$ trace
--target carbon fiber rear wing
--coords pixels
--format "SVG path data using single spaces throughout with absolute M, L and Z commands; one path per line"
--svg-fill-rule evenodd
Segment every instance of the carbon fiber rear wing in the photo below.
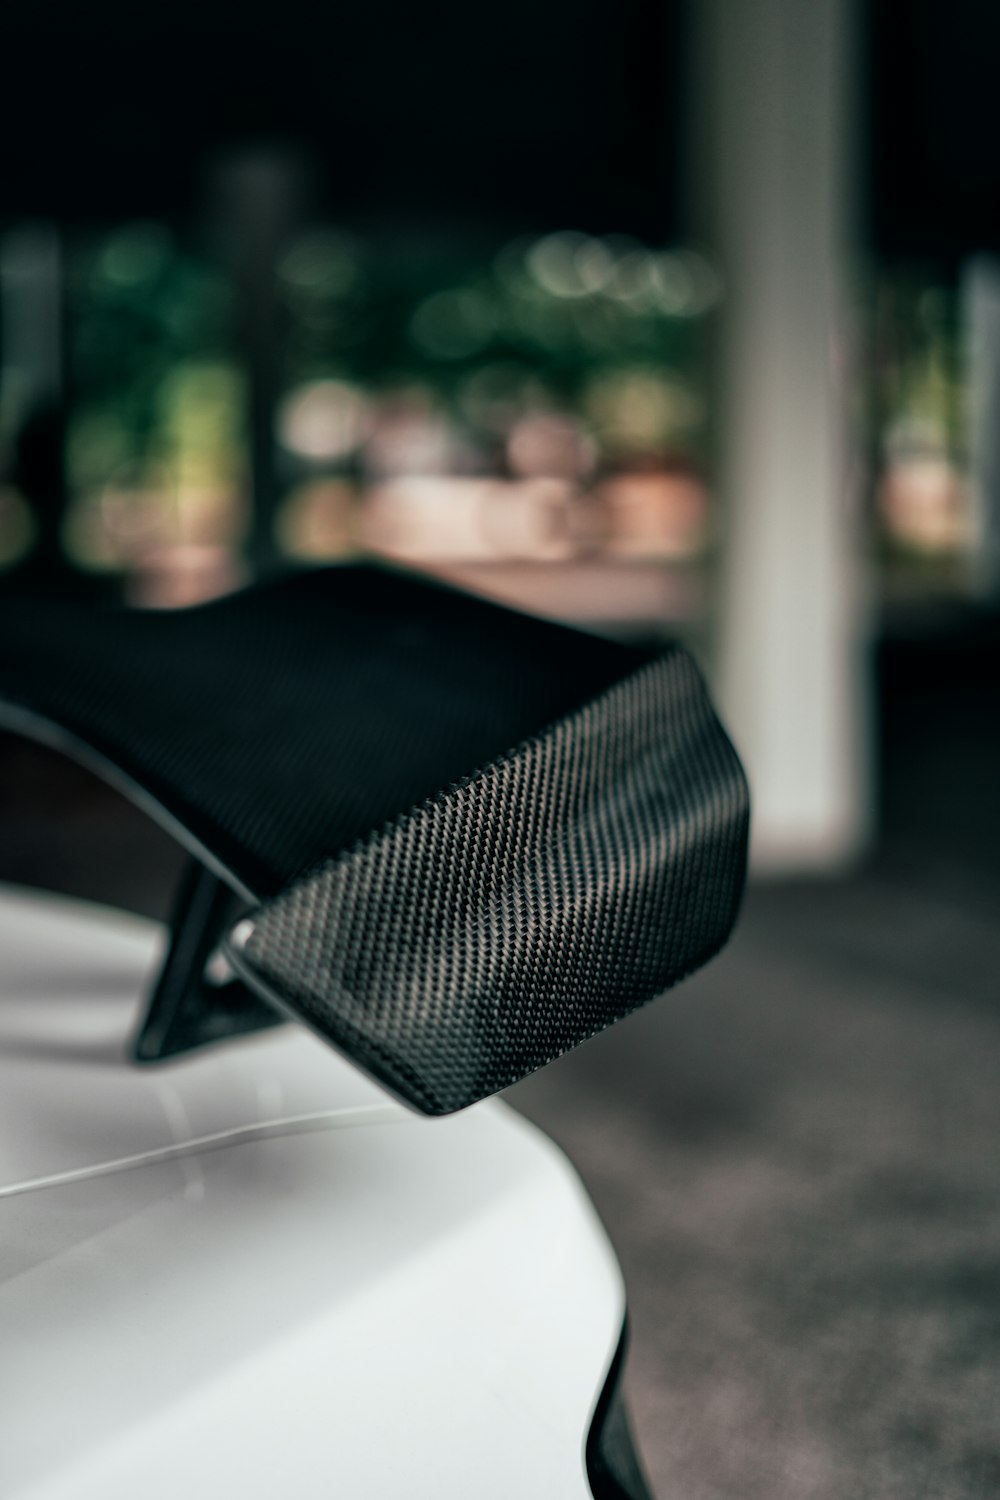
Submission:
M 690 658 L 678 647 L 653 655 L 534 619 L 403 575 L 359 567 L 306 574 L 179 613 L 100 611 L 24 599 L 0 599 L 0 723 L 60 746 L 127 791 L 185 843 L 196 861 L 174 914 L 172 943 L 136 1043 L 136 1058 L 152 1060 L 289 1015 L 303 1021 L 409 1104 L 431 1115 L 457 1110 L 523 1077 L 677 982 L 717 952 L 733 927 L 744 881 L 749 803 L 742 770 Z M 212 989 L 205 970 L 220 940 L 243 984 Z

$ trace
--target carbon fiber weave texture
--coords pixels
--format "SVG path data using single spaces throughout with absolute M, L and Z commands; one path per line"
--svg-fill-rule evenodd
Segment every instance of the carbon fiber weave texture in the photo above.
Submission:
M 651 999 L 711 957 L 728 937 L 738 909 L 745 874 L 748 798 L 742 770 L 689 657 L 678 648 L 633 672 L 574 712 L 324 864 L 257 909 L 230 946 L 234 964 L 248 981 L 303 1019 L 411 1105 L 431 1115 L 452 1112 L 509 1085 Z
M 643 653 L 405 576 L 369 567 L 346 567 L 297 575 L 201 606 L 177 611 L 102 610 L 0 594 L 0 724 L 19 706 L 43 716 L 127 775 L 257 899 L 276 895 L 287 883 L 583 703 L 635 668 Z

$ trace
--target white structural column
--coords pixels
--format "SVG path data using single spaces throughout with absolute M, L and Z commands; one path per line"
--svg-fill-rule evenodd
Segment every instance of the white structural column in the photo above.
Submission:
M 720 261 L 727 291 L 720 330 L 718 412 L 723 540 L 718 616 L 716 685 L 729 723 L 751 774 L 754 814 L 752 853 L 756 868 L 783 871 L 835 868 L 861 852 L 870 821 L 862 577 L 847 406 L 852 354 L 844 284 L 852 262 L 852 166 L 848 141 L 855 126 L 852 0 L 692 0 L 691 197 L 694 220 Z
M 1000 381 L 1000 257 L 981 253 L 965 264 L 963 277 L 964 349 L 969 391 L 971 498 L 971 532 L 968 545 L 969 582 L 974 595 L 988 604 L 1000 597 Z

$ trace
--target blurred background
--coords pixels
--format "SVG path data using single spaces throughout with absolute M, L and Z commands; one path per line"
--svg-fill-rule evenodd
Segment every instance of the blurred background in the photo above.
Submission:
M 1000 1493 L 1000 1190 L 996 1072 L 1000 1047 L 1000 112 L 994 79 L 1000 12 L 979 0 L 575 0 L 517 0 L 474 14 L 454 0 L 321 8 L 294 0 L 251 17 L 215 0 L 150 7 L 7 6 L 0 37 L 0 584 L 168 609 L 211 598 L 273 571 L 383 557 L 588 628 L 646 642 L 680 636 L 703 662 L 749 770 L 754 791 L 753 880 L 740 932 L 725 956 L 674 996 L 513 1091 L 513 1100 L 570 1150 L 608 1222 L 632 1290 L 632 1402 L 654 1489 L 665 1500 L 993 1496 Z M 0 739 L 0 876 L 165 913 L 182 858 L 169 839 L 82 771 L 12 736 Z

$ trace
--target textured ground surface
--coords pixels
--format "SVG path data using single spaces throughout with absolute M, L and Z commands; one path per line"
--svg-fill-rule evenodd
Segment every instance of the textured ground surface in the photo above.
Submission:
M 514 1101 L 562 1143 L 579 1166 L 618 1247 L 630 1293 L 634 1337 L 629 1374 L 635 1422 L 657 1500 L 983 1500 L 1000 1495 L 1000 937 L 991 912 L 873 877 L 834 887 L 758 890 L 751 895 L 739 936 L 715 965 L 639 1016 L 514 1090 Z
M 519 1087 L 515 1102 L 569 1149 L 603 1214 L 626 1270 L 634 1325 L 629 1377 L 635 1419 L 657 1500 L 995 1500 L 1000 1494 L 1000 623 L 966 616 L 887 637 L 878 659 L 881 699 L 880 839 L 877 857 L 851 880 L 754 889 L 733 944 L 712 966 L 643 1013 Z

